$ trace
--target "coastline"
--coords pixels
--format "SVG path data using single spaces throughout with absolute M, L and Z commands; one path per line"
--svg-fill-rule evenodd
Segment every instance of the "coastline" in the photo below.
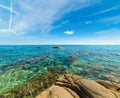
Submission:
M 64 68 L 56 67 L 57 68 L 53 68 L 49 69 L 49 71 L 44 72 L 41 74 L 31 79 L 27 82 L 21 85 L 20 85 L 9 91 L 0 96 L 0 98 L 120 98 L 120 84 L 114 82 L 103 80 L 92 80 L 84 78 L 84 77 L 72 75 L 70 74 L 66 74 L 65 70 Z M 62 72 L 62 74 L 59 73 Z

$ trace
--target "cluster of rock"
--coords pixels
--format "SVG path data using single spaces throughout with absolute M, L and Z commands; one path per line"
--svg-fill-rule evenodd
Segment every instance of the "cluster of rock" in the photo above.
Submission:
M 120 98 L 120 84 L 119 84 L 112 82 L 100 80 L 89 80 L 82 77 L 69 75 L 70 74 L 66 74 L 66 75 L 61 76 L 53 85 L 46 90 L 39 94 L 36 98 Z

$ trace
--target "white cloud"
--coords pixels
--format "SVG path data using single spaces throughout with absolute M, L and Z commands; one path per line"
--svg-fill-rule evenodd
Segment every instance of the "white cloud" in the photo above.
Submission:
M 65 24 L 69 22 L 69 20 L 64 20 L 66 21 L 62 21 L 61 24 Z
M 111 8 L 106 9 L 93 14 L 91 15 L 96 15 L 105 13 L 111 11 L 115 10 L 120 9 L 120 6 L 118 5 L 116 6 L 115 6 Z
M 2 21 L 2 19 L 0 19 L 0 24 Z
M 93 39 L 93 37 L 91 37 L 91 41 L 88 42 L 92 43 L 96 44 L 94 43 L 99 44 L 111 44 L 115 45 L 116 44 L 120 44 L 120 28 L 113 28 L 109 29 L 103 30 L 93 33 L 95 34 Z M 117 35 L 117 36 L 116 37 L 116 35 Z
M 108 24 L 115 24 L 120 23 L 120 15 L 115 16 L 110 17 L 102 18 L 99 20 L 98 21 L 98 22 L 102 22 Z
M 12 2 L 10 2 L 10 11 L 9 24 L 9 29 L 11 29 L 13 20 L 12 9 L 13 11 Z
M 0 4 L 1 9 L 2 8 L 10 11 L 11 12 L 6 14 L 10 15 L 9 23 L 7 22 L 6 21 L 6 25 L 8 25 L 8 28 L 6 28 L 6 31 L 5 30 L 0 30 L 0 32 L 1 32 L 5 31 L 6 32 L 7 30 L 9 35 L 10 34 L 13 36 L 13 34 L 18 35 L 24 35 L 29 32 L 36 30 L 40 32 L 48 33 L 49 32 L 52 30 L 61 26 L 68 22 L 68 20 L 63 21 L 62 23 L 55 26 L 52 25 L 55 21 L 60 19 L 63 15 L 71 11 L 79 9 L 90 6 L 97 3 L 101 1 L 101 0 L 94 1 L 92 0 L 60 0 L 59 2 L 56 0 L 33 0 L 35 1 L 31 3 L 31 0 L 21 0 L 15 1 L 17 0 L 12 0 L 10 6 L 10 7 Z M 11 33 L 9 31 L 12 29 L 13 30 Z M 12 33 L 12 32 L 14 31 L 14 33 Z
M 69 30 L 71 31 L 65 31 L 64 33 L 68 35 L 70 35 L 74 34 L 74 30 Z
M 52 22 L 53 23 L 60 18 L 66 13 L 70 11 L 86 7 L 94 4 L 99 2 L 100 0 L 95 1 L 91 0 L 72 0 L 74 1 L 68 0 L 60 0 L 59 2 L 56 0 L 35 0 L 35 1 L 31 3 L 31 0 L 20 0 L 19 3 L 20 7 L 18 12 L 22 14 L 16 14 L 13 20 L 13 29 L 17 30 L 15 31 L 20 31 L 16 29 L 20 28 L 21 31 L 27 31 L 25 30 L 29 31 L 34 28 L 39 30 L 40 32 L 44 32 L 48 31 L 47 32 L 51 31 L 51 27 L 52 29 L 56 28 L 56 26 L 54 27 L 52 26 Z M 23 27 L 25 26 L 19 26 L 19 25 L 21 22 L 25 24 L 27 26 Z M 69 21 L 64 21 L 63 24 L 66 22 L 68 22 Z M 17 27 L 18 26 L 20 27 Z
M 57 25 L 55 26 L 50 26 L 49 28 L 42 32 L 42 33 L 46 34 L 50 32 L 51 30 L 61 27 L 70 21 L 68 20 L 64 20 L 66 21 L 63 21 Z
M 5 27 L 8 27 L 6 29 L 0 29 L 0 37 L 2 38 L 3 37 L 4 38 L 4 37 L 10 37 L 16 35 L 16 31 L 12 29 L 12 22 L 13 22 L 13 14 L 20 14 L 18 12 L 13 9 L 13 6 L 12 6 L 13 4 L 12 4 L 12 0 L 10 0 L 10 7 L 8 7 L 1 4 L 0 4 L 0 7 L 3 8 L 3 9 L 8 10 L 10 11 L 10 13 L 8 13 L 9 19 L 8 22 L 4 21 L 1 18 L 0 21 L 3 24 L 7 23 L 7 25 Z M 7 25 L 9 25 L 7 26 Z M 3 27 L 4 27 L 4 26 Z
M 91 24 L 93 22 L 91 21 L 85 21 L 85 24 Z
M 10 37 L 15 35 L 15 34 L 14 30 L 8 29 L 0 29 L 0 38 L 5 38 Z
M 101 31 L 95 32 L 95 34 L 111 34 L 120 32 L 118 29 L 114 28 L 110 29 Z
M 14 32 L 14 30 L 8 29 L 0 29 L 0 33 L 3 32 L 10 32 L 8 33 Z
M 0 3 L 0 8 L 7 9 L 7 10 L 11 10 L 11 8 L 3 5 L 1 4 Z M 16 14 L 20 14 L 18 12 L 13 9 L 12 8 L 12 13 Z

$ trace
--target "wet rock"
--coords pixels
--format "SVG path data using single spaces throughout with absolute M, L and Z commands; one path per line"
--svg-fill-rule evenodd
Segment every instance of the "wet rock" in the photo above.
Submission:
M 74 76 L 67 74 L 62 76 L 58 79 L 57 80 L 54 85 L 53 85 L 49 88 L 37 96 L 36 98 L 120 98 L 120 93 L 119 88 L 120 90 L 120 84 L 118 84 L 106 81 L 96 80 L 98 81 L 90 80 L 86 79 L 82 77 Z

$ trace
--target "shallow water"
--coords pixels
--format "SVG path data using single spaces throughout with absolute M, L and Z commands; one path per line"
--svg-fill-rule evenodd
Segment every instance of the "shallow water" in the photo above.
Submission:
M 44 45 L 40 47 L 42 48 L 38 48 L 38 46 L 0 46 L 0 94 L 4 93 L 4 92 L 8 91 L 16 86 L 21 84 L 33 77 L 47 70 L 48 68 L 60 66 L 66 68 L 66 72 L 71 74 L 84 76 L 84 77 L 92 79 L 100 79 L 112 81 L 116 82 L 120 82 L 120 46 L 100 46 L 94 45 L 96 46 L 82 45 L 63 45 L 61 49 L 54 49 L 52 45 Z

